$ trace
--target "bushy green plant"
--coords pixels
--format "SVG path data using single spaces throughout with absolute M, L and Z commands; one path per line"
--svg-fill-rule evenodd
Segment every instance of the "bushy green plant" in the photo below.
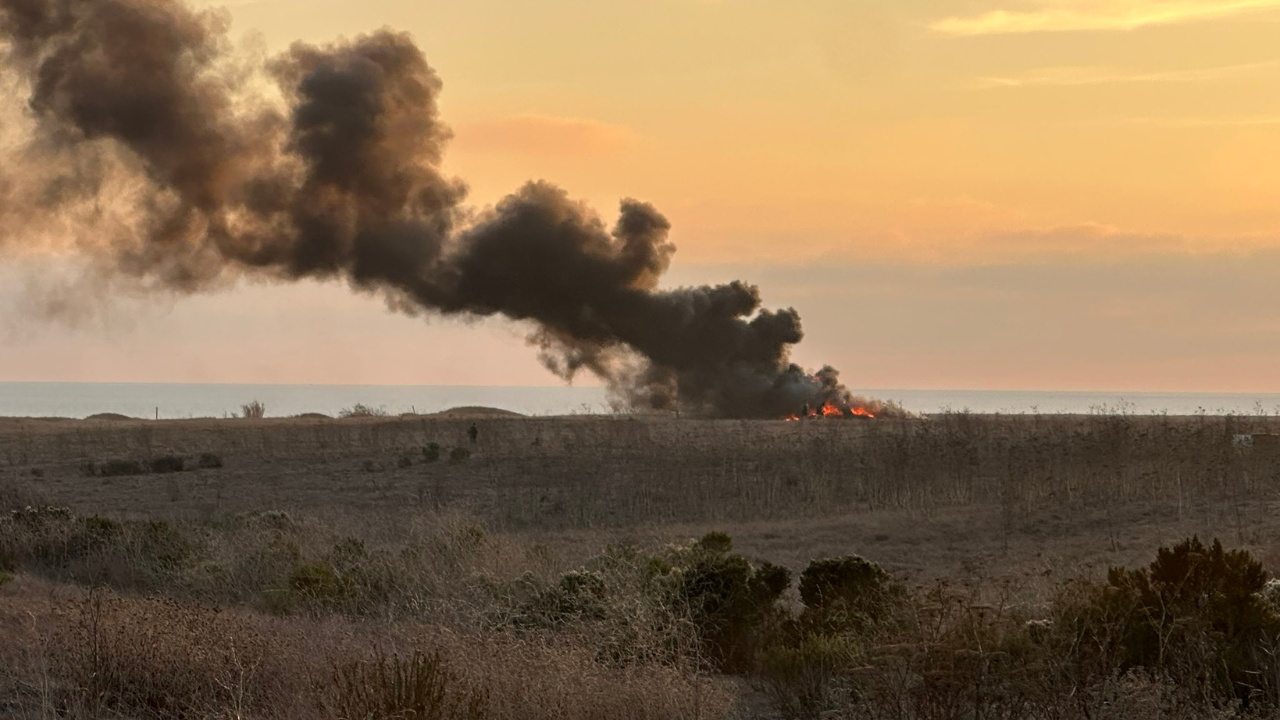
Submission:
M 155 457 L 150 461 L 149 466 L 151 472 L 159 474 L 164 473 L 183 472 L 186 468 L 185 459 L 179 456 L 169 455 Z
M 463 462 L 471 456 L 471 453 L 469 449 L 461 447 L 455 447 L 450 450 L 449 457 L 449 461 L 455 464 Z
M 689 546 L 675 548 L 664 556 L 650 560 L 650 572 L 655 582 L 677 606 L 685 611 L 695 627 L 705 655 L 717 668 L 729 671 L 746 671 L 753 667 L 759 650 L 786 618 L 778 602 L 790 584 L 790 574 L 786 569 L 765 563 L 757 568 L 742 555 L 731 553 L 732 540 L 722 533 L 711 533 Z
M 0 570 L 14 571 L 27 564 L 53 563 L 60 566 L 66 559 L 68 541 L 78 530 L 78 524 L 70 510 L 64 507 L 26 506 L 11 511 L 5 516 L 0 516 Z
M 441 447 L 438 443 L 432 442 L 422 448 L 423 460 L 428 463 L 433 463 L 438 461 L 441 457 L 442 451 Z
M 222 468 L 224 464 L 222 458 L 217 454 L 209 452 L 205 452 L 200 455 L 197 462 L 198 467 L 204 469 L 217 469 Z
M 67 576 L 82 581 L 107 582 L 123 586 L 150 590 L 179 581 L 192 564 L 201 547 L 173 524 L 160 520 L 132 520 L 122 521 L 100 516 L 77 518 L 64 508 L 27 508 L 13 514 L 6 524 L 0 524 L 0 557 L 4 564 Z
M 118 459 L 107 461 L 97 466 L 93 469 L 99 477 L 118 477 L 144 474 L 145 470 L 142 464 L 135 460 L 129 460 Z
M 565 623 L 586 620 L 598 620 L 604 618 L 607 583 L 602 573 L 585 570 L 572 570 L 563 574 L 555 584 L 538 592 L 520 608 L 521 612 L 516 620 L 516 625 L 529 625 L 537 627 L 555 627 Z
M 857 555 L 812 561 L 801 574 L 799 585 L 800 596 L 805 606 L 804 620 L 811 625 L 829 631 L 839 631 L 851 629 L 870 621 L 883 619 L 890 612 L 893 602 L 902 595 L 902 590 L 893 583 L 891 576 L 878 565 Z
M 163 520 L 148 520 L 133 524 L 137 537 L 139 554 L 163 571 L 176 572 L 188 564 L 197 549 L 194 543 L 173 525 Z
M 284 586 L 266 594 L 267 605 L 273 612 L 286 613 L 299 609 L 342 613 L 355 616 L 367 615 L 385 608 L 399 588 L 387 557 L 381 553 L 370 552 L 359 538 L 348 537 L 338 540 L 324 557 L 313 560 L 304 560 L 296 545 L 289 543 L 282 548 L 285 558 L 293 557 Z
M 1280 622 L 1263 594 L 1268 578 L 1260 563 L 1244 550 L 1225 550 L 1218 540 L 1207 546 L 1194 536 L 1169 548 L 1159 548 L 1156 559 L 1147 567 L 1134 570 L 1111 568 L 1105 585 L 1090 600 L 1087 609 L 1076 616 L 1076 630 L 1099 648 L 1113 647 L 1123 669 L 1143 667 L 1169 674 L 1176 682 L 1201 684 L 1208 693 L 1246 698 L 1261 676 L 1280 670 L 1280 661 L 1268 651 L 1280 637 Z
M 76 561 L 69 565 L 74 575 L 87 574 L 89 578 L 97 578 L 100 573 L 114 567 L 126 570 L 128 581 L 121 577 L 120 582 L 148 586 L 177 578 L 190 563 L 197 550 L 196 545 L 173 525 L 163 520 L 121 521 L 99 516 L 93 516 L 82 521 L 79 531 L 70 536 L 66 545 L 66 562 Z
M 731 536 L 726 533 L 719 531 L 712 531 L 707 533 L 701 538 L 696 541 L 696 546 L 700 549 L 712 553 L 727 553 L 731 552 L 733 548 L 733 544 Z
M 73 557 L 80 557 L 97 552 L 104 552 L 112 546 L 117 544 L 124 534 L 124 528 L 123 524 L 113 519 L 95 515 L 83 520 L 81 531 L 78 535 L 73 537 L 69 545 L 69 555 Z

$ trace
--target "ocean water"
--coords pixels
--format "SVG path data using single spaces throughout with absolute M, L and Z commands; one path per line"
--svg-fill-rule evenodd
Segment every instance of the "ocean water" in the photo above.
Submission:
M 315 412 L 333 415 L 358 403 L 396 414 L 408 412 L 429 413 L 456 407 L 476 405 L 502 408 L 532 415 L 557 415 L 607 412 L 606 395 L 601 387 L 491 387 L 225 384 L 63 383 L 0 383 L 0 416 L 81 418 L 98 413 L 114 413 L 143 418 L 222 417 L 239 413 L 241 405 L 256 400 L 264 404 L 268 418 Z
M 359 402 L 395 414 L 406 412 L 429 413 L 460 406 L 476 405 L 502 408 L 530 415 L 559 415 L 609 412 L 606 393 L 599 387 L 508 387 L 218 384 L 54 383 L 24 383 L 0 382 L 0 417 L 79 417 L 108 412 L 143 418 L 222 417 L 237 413 L 241 405 L 254 399 L 264 403 L 268 416 L 289 416 L 312 411 L 333 415 Z M 1280 414 L 1280 394 L 1150 393 L 872 389 L 857 391 L 862 395 L 897 402 L 910 411 L 921 413 L 957 412 L 1031 414 L 1122 412 L 1132 414 Z

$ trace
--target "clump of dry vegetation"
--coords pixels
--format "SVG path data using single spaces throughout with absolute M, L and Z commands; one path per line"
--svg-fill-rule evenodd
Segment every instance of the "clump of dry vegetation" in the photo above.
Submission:
M 371 406 L 360 403 L 356 403 L 350 407 L 339 410 L 339 418 L 364 418 L 387 417 L 388 413 L 385 408 Z

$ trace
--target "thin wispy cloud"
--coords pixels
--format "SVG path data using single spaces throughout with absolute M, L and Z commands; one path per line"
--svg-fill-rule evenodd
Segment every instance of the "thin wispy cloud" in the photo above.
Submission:
M 1046 68 L 1012 76 L 979 77 L 971 79 L 966 85 L 972 89 L 990 89 L 1047 86 L 1060 87 L 1117 84 L 1146 83 L 1188 83 L 1218 81 L 1247 76 L 1265 70 L 1280 67 L 1280 59 L 1261 62 L 1218 67 L 1155 72 L 1137 72 L 1120 69 L 1094 66 Z
M 1111 0 L 1106 2 L 1067 5 L 1057 4 L 1030 11 L 997 10 L 973 16 L 951 17 L 940 20 L 930 26 L 936 32 L 956 36 L 970 36 L 1024 33 L 1080 31 L 1124 31 L 1148 26 L 1174 24 L 1223 18 L 1273 8 L 1280 8 L 1280 0 Z
M 1132 117 L 1119 119 L 1116 124 L 1141 125 L 1172 128 L 1201 128 L 1269 126 L 1280 125 L 1280 115 L 1254 115 L 1256 116 L 1222 117 Z
M 1159 232 L 1143 232 L 1106 223 L 1083 222 L 1073 224 L 1039 227 L 1029 226 L 985 229 L 974 232 L 939 236 L 912 235 L 900 238 L 889 253 L 884 253 L 885 243 L 856 258 L 860 260 L 942 266 L 970 265 L 1111 263 L 1134 260 L 1178 257 L 1201 258 L 1234 256 L 1238 257 L 1260 252 L 1274 253 L 1280 249 L 1280 238 L 1273 234 L 1215 237 Z

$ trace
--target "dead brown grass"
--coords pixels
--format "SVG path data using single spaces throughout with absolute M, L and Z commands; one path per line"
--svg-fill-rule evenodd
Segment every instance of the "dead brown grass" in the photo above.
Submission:
M 351 683 L 370 678 L 385 658 L 431 657 L 449 680 L 441 690 L 465 709 L 473 697 L 484 698 L 473 718 L 624 718 L 723 717 L 732 701 L 723 684 L 663 666 L 639 666 L 616 669 L 601 665 L 587 646 L 571 642 L 542 640 L 497 633 L 463 633 L 412 622 L 365 622 L 331 616 L 323 618 L 275 617 L 243 609 L 229 610 L 167 599 L 121 596 L 106 590 L 86 590 L 24 577 L 0 596 L 0 628 L 6 631 L 0 644 L 2 702 L 12 717 L 198 717 L 345 718 L 344 708 L 372 706 L 367 698 L 352 699 L 350 692 L 379 690 L 377 685 L 353 689 Z
M 149 422 L 0 420 L 0 509 L 66 507 L 69 514 L 33 522 L 0 519 L 0 569 L 14 578 L 0 585 L 0 716 L 21 717 L 337 717 L 331 691 L 343 663 L 360 677 L 380 657 L 433 657 L 459 699 L 483 694 L 485 718 L 693 718 L 805 714 L 796 687 L 818 687 L 819 707 L 851 717 L 1023 717 L 1018 702 L 1050 707 L 1030 690 L 1043 682 L 1000 656 L 1028 618 L 1051 606 L 1071 577 L 1097 577 L 1106 566 L 1145 564 L 1157 547 L 1196 532 L 1248 548 L 1273 567 L 1280 559 L 1275 503 L 1280 461 L 1266 446 L 1241 451 L 1231 441 L 1238 432 L 1280 432 L 1276 418 L 946 416 L 876 422 L 783 423 L 624 418 L 440 417 Z M 943 605 L 951 608 L 937 635 L 804 650 L 864 664 L 807 666 L 782 688 L 709 674 L 684 617 L 644 593 L 642 567 L 600 565 L 610 548 L 657 548 L 710 530 L 727 530 L 740 552 L 800 570 L 812 559 L 857 552 L 882 564 L 912 588 L 921 618 Z M 1090 698 L 1088 717 L 1203 717 L 1206 711 L 1157 674 L 1121 673 L 1077 690 Z M 611 593 L 606 605 L 543 628 L 515 620 L 565 573 L 587 567 L 605 574 Z M 193 471 L 110 478 L 88 476 L 83 466 L 112 459 L 151 460 L 182 456 Z M 974 677 L 984 678 L 1006 705 L 974 703 Z M 951 605 L 924 601 L 946 579 Z M 1000 620 L 968 608 L 1004 607 Z M 221 468 L 196 461 L 205 452 L 222 459 Z M 452 448 L 470 449 L 470 456 L 449 463 Z M 473 421 L 480 432 L 474 446 L 466 434 Z M 1075 704 L 1055 717 L 1077 717 Z
M 626 418 L 478 418 L 479 440 L 473 448 L 466 434 L 473 420 L 443 417 L 357 418 L 343 421 L 293 420 L 122 422 L 0 420 L 0 459 L 16 477 L 42 471 L 41 492 L 53 502 L 113 513 L 225 513 L 274 507 L 283 509 L 449 507 L 465 510 L 492 528 L 632 527 L 679 522 L 784 520 L 887 510 L 932 511 L 974 505 L 1000 508 L 1010 523 L 1030 510 L 1104 508 L 1130 502 L 1156 502 L 1187 514 L 1230 506 L 1241 512 L 1269 489 L 1276 470 L 1272 449 L 1238 452 L 1230 438 L 1241 432 L 1280 432 L 1280 420 L 1271 417 L 1203 418 L 1112 416 L 1061 417 L 979 416 L 956 414 L 919 419 L 787 423 Z M 226 459 L 225 467 L 178 475 L 172 494 L 162 478 L 144 477 L 87 482 L 81 467 L 115 457 L 149 462 L 164 454 L 194 458 L 207 451 Z M 463 463 L 423 462 L 421 450 L 435 442 L 447 457 L 452 447 L 474 450 Z M 1242 515 L 1236 523 L 1243 533 L 1250 518 Z

